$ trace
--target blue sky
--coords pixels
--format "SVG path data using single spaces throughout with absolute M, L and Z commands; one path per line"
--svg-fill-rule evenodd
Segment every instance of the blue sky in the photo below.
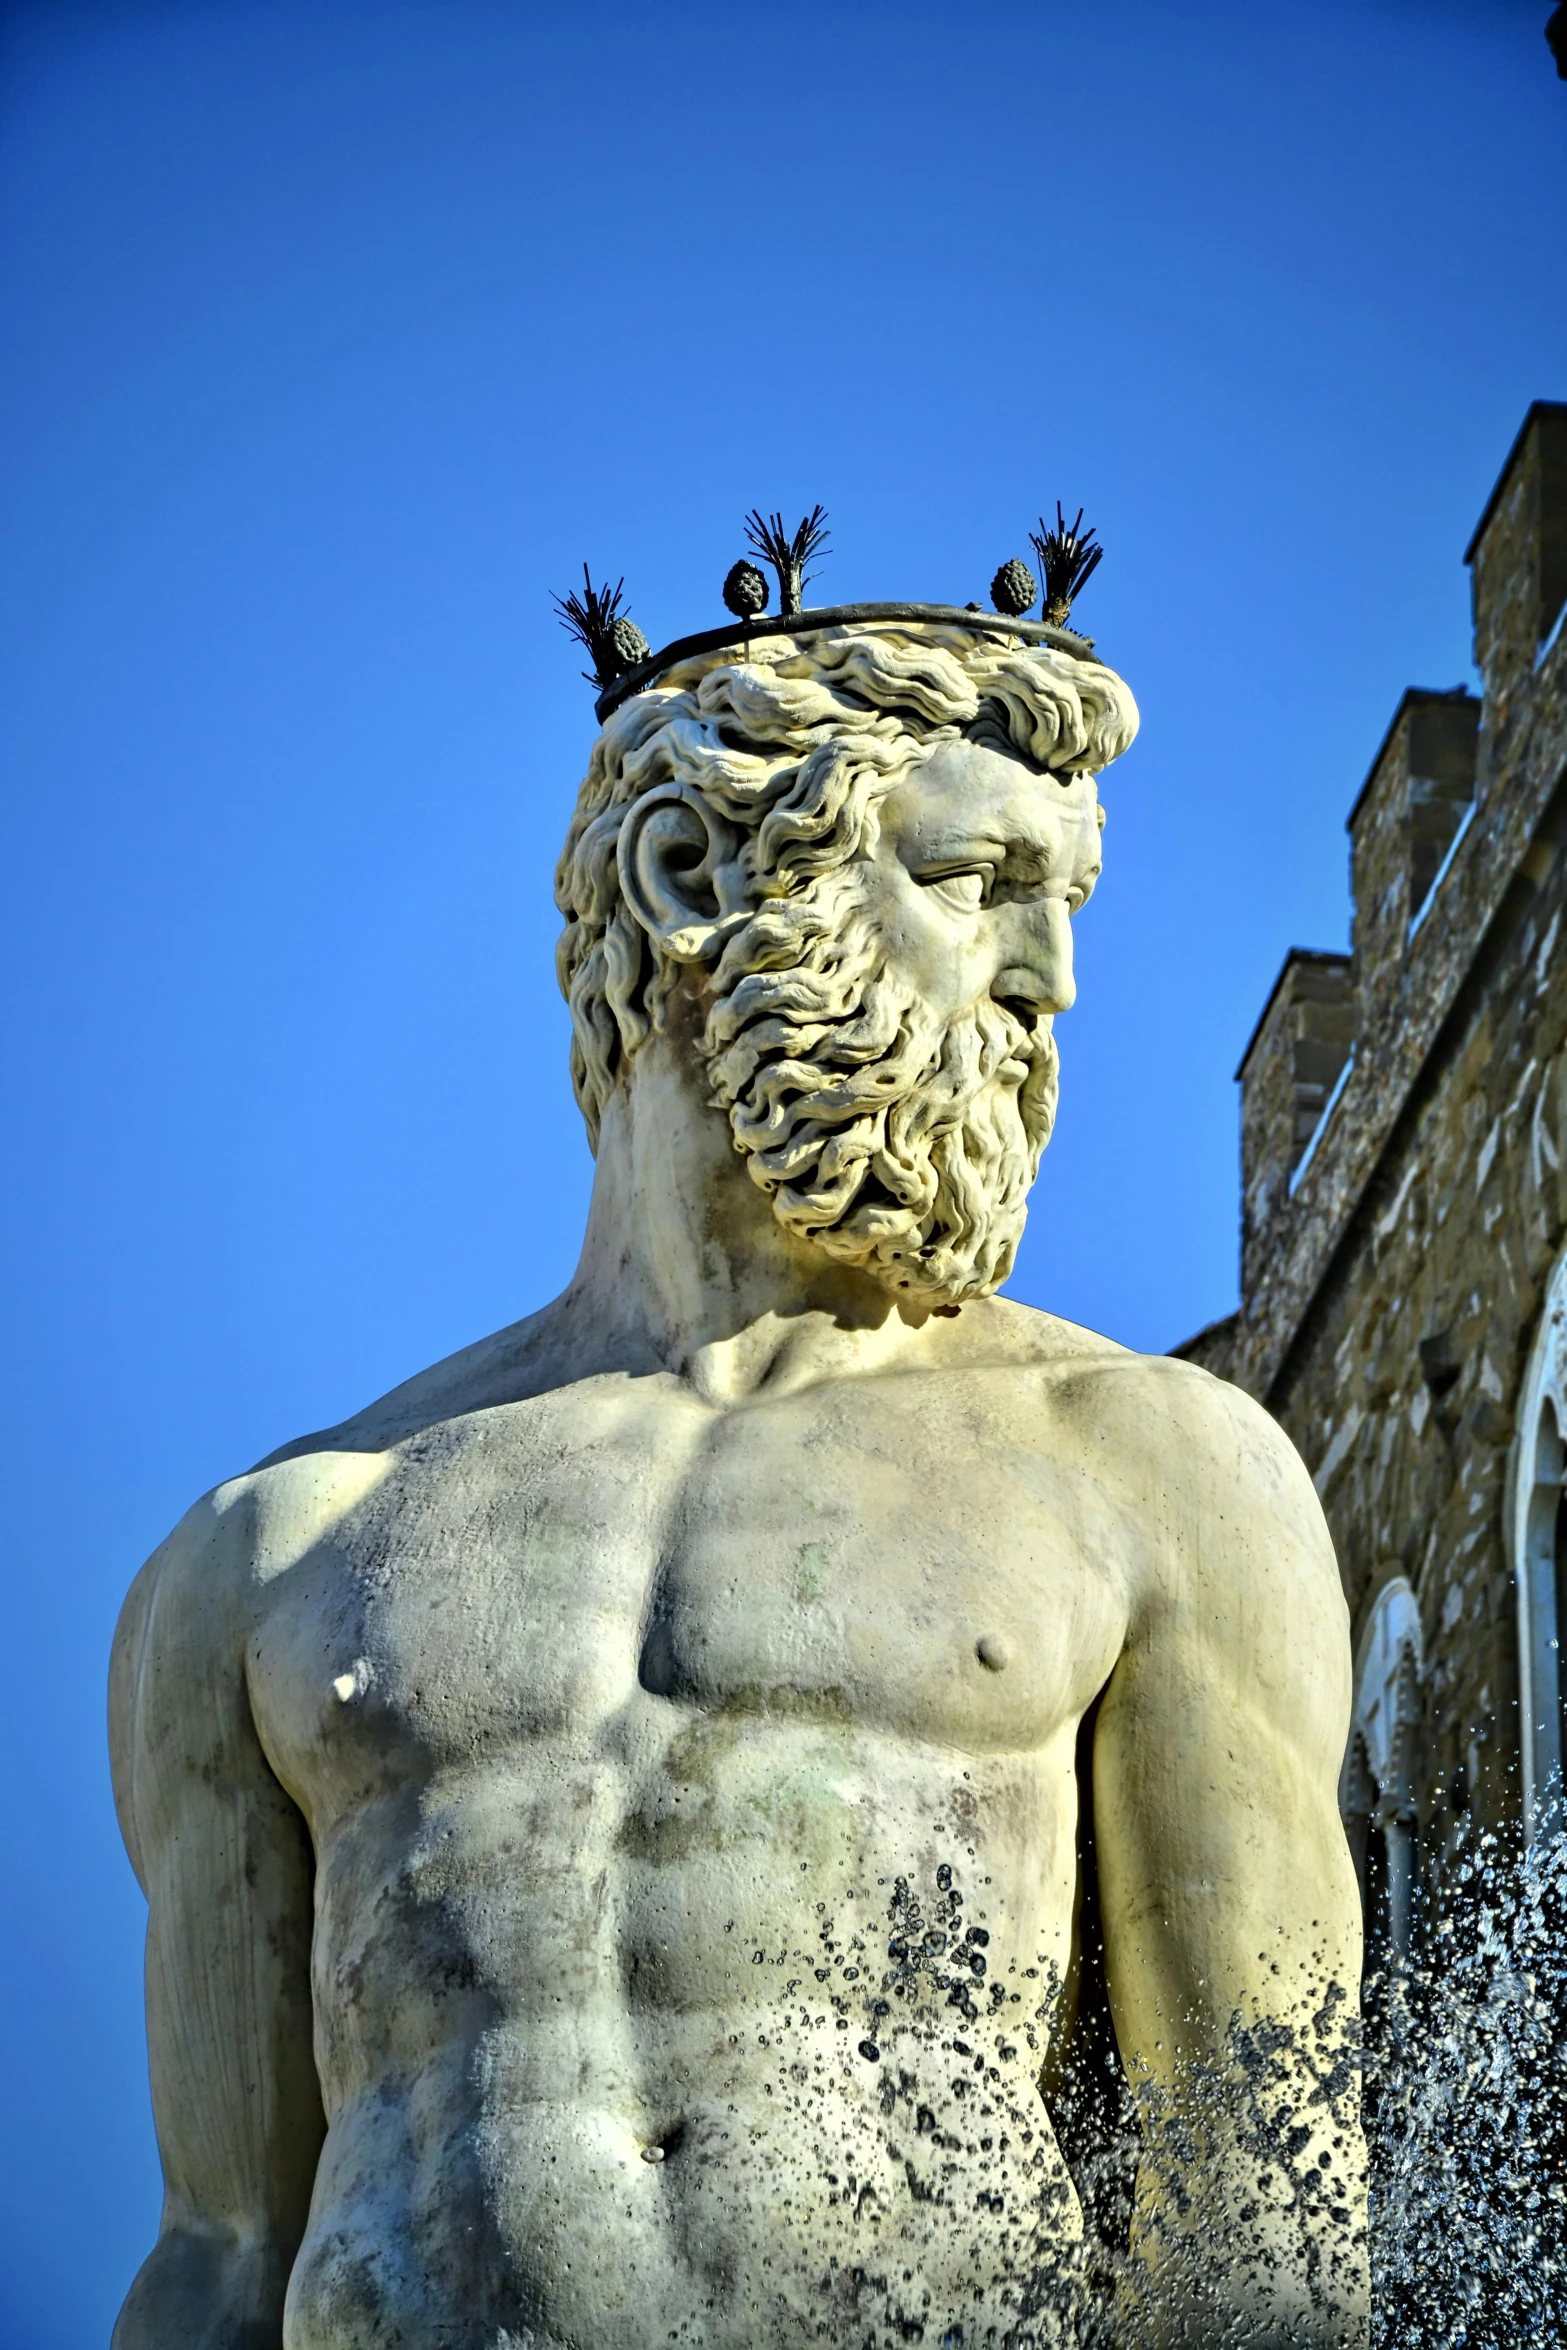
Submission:
M 547 601 L 590 558 L 656 641 L 713 622 L 746 507 L 831 509 L 823 597 L 976 597 L 1046 506 L 1085 504 L 1109 551 L 1077 614 L 1140 697 L 1143 738 L 1107 783 L 1106 878 L 1079 931 L 1080 1006 L 1061 1024 L 1064 1098 L 1013 1292 L 1157 1350 L 1231 1306 L 1236 1288 L 1236 1060 L 1286 948 L 1346 939 L 1344 817 L 1401 690 L 1470 675 L 1464 543 L 1531 397 L 1567 394 L 1567 96 L 1541 39 L 1545 3 L 1096 4 L 492 7 L 476 1 L 10 6 L 0 18 L 0 686 L 5 788 L 7 1418 L 14 1466 L 5 1550 L 5 2129 L 0 2151 L 0 2350 L 99 2346 L 156 2216 L 140 2018 L 141 1903 L 113 1830 L 101 1690 L 117 1600 L 137 1562 L 199 1491 L 558 1289 L 573 1263 L 591 1168 L 567 1087 L 549 877 L 592 730 L 589 696 Z

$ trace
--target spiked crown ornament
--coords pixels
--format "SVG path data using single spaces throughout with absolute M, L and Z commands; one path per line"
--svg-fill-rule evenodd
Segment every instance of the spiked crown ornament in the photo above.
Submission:
M 802 609 L 801 597 L 810 576 L 805 565 L 828 544 L 825 510 L 818 504 L 791 535 L 785 532 L 781 514 L 776 513 L 764 519 L 759 509 L 751 511 L 745 525 L 748 542 L 773 568 L 778 582 L 781 616 L 788 619 L 798 616 Z
M 1074 600 L 1102 559 L 1103 549 L 1096 542 L 1092 528 L 1084 532 L 1082 508 L 1071 526 L 1065 526 L 1062 509 L 1058 501 L 1056 530 L 1049 532 L 1041 516 L 1038 533 L 1030 536 L 1044 576 L 1044 615 L 1046 620 L 1064 625 Z
M 1030 538 L 1043 578 L 1043 618 L 1029 617 L 1042 589 L 1033 569 L 1019 556 L 1001 563 L 991 582 L 992 613 L 973 602 L 965 607 L 916 603 L 867 603 L 806 609 L 802 602 L 812 563 L 828 547 L 827 515 L 819 504 L 789 532 L 781 514 L 752 510 L 743 520 L 747 545 L 773 571 L 779 600 L 776 615 L 767 611 L 773 593 L 765 573 L 749 556 L 736 560 L 723 580 L 722 599 L 735 624 L 672 640 L 657 652 L 622 607 L 624 581 L 595 588 L 587 564 L 583 568 L 584 590 L 553 599 L 562 624 L 585 648 L 594 666 L 582 674 L 597 688 L 596 709 L 601 722 L 626 698 L 652 684 L 660 673 L 687 659 L 766 636 L 794 635 L 857 623 L 911 621 L 952 624 L 1047 644 L 1078 657 L 1089 657 L 1094 643 L 1066 627 L 1073 603 L 1104 554 L 1080 512 L 1069 527 L 1059 502 L 1054 531 L 1042 519 Z

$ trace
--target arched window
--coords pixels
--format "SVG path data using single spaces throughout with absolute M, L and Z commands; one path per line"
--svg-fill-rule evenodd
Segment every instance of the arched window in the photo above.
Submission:
M 1391 1954 L 1407 1954 L 1412 1938 L 1418 1871 L 1418 1821 L 1412 1773 L 1419 1730 L 1423 1648 L 1418 1603 L 1407 1579 L 1397 1575 L 1382 1586 L 1363 1629 L 1357 1653 L 1354 1710 L 1341 1787 L 1341 1802 L 1361 1887 L 1366 1933 L 1366 1966 L 1370 1973 Z
M 1560 1802 L 1564 1745 L 1563 1706 L 1567 1699 L 1567 1670 L 1560 1648 L 1567 1631 L 1567 1335 L 1567 1254 L 1565 1250 L 1552 1274 L 1520 1401 L 1511 1533 L 1518 1588 L 1521 1742 L 1525 1836 L 1532 1841 Z

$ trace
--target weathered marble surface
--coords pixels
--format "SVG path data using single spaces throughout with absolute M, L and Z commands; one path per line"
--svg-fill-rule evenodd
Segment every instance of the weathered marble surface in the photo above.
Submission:
M 597 1138 L 598 1172 L 580 1270 L 561 1299 L 200 1501 L 136 1581 L 115 1651 L 113 1745 L 125 1835 L 150 1901 L 147 2012 L 167 2194 L 163 2233 L 126 2300 L 116 2350 L 745 2346 L 1008 2326 L 1006 2263 L 1049 2264 L 1080 2223 L 1043 2097 L 1093 2007 L 1084 1890 L 1102 1911 L 1109 2004 L 1127 2068 L 1179 2090 L 1184 2059 L 1229 2063 L 1232 2019 L 1301 2021 L 1329 1977 L 1356 1980 L 1358 1907 L 1334 1800 L 1350 1679 L 1344 1608 L 1316 1496 L 1279 1429 L 1233 1388 L 998 1299 L 1055 1099 L 1054 1015 L 1072 1002 L 1070 921 L 1099 871 L 1096 773 L 1131 737 L 1131 697 L 1097 665 L 913 628 L 770 646 L 765 662 L 695 664 L 616 713 L 599 742 L 560 873 L 578 1090 Z M 1299 2236 L 1246 2141 L 1232 2076 L 1185 2150 L 1184 2207 L 1145 2165 L 1138 2228 L 1163 2335 L 1206 2293 L 1210 2340 L 1358 2340 L 1358 2137 L 1347 2099 L 1306 2113 L 1300 2160 L 1327 2156 L 1345 2219 Z M 1048 2063 L 1028 2019 L 1061 1976 Z M 972 1991 L 932 1991 L 956 1950 Z

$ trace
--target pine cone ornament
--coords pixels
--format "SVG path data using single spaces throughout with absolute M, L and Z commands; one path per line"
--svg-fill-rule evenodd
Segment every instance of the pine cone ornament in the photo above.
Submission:
M 609 631 L 609 644 L 619 668 L 619 673 L 623 673 L 635 667 L 649 655 L 650 648 L 647 638 L 636 624 L 627 617 L 619 617 L 613 622 Z
M 1004 563 L 995 574 L 990 591 L 993 605 L 997 612 L 1010 617 L 1020 617 L 1028 611 L 1039 594 L 1038 584 L 1033 572 L 1023 560 L 1015 558 Z
M 734 564 L 725 578 L 722 593 L 724 605 L 742 620 L 754 618 L 766 610 L 770 592 L 767 580 L 759 568 L 744 558 Z
M 601 692 L 647 657 L 650 649 L 643 632 L 620 611 L 624 582 L 594 586 L 587 564 L 583 564 L 583 592 L 570 591 L 553 599 L 561 625 L 588 652 L 594 667 L 582 675 Z

